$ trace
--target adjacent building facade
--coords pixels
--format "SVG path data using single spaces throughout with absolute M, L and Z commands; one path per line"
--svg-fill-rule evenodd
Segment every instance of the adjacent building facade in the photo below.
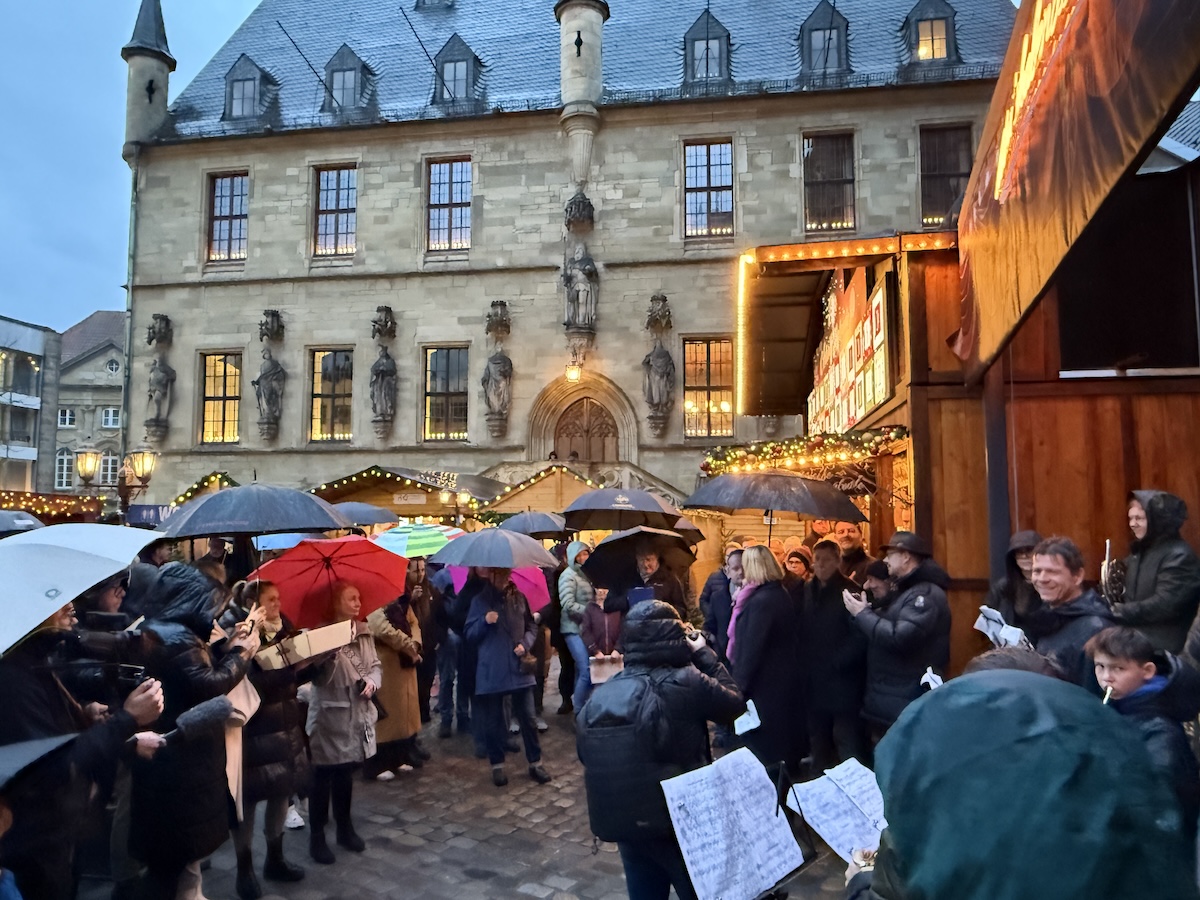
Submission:
M 54 417 L 57 406 L 57 384 L 60 350 L 60 336 L 51 329 L 0 316 L 0 491 L 27 492 L 48 492 L 52 490 L 54 473 Z
M 955 216 L 1014 18 L 1009 0 L 827 0 L 661 4 L 578 0 L 499 7 L 476 0 L 419 0 L 411 10 L 376 1 L 265 0 L 170 107 L 165 103 L 172 59 L 158 1 L 144 0 L 130 44 L 126 157 L 136 174 L 129 442 L 145 436 L 163 455 L 147 501 L 163 503 L 210 472 L 309 488 L 375 466 L 479 474 L 514 484 L 553 457 L 606 484 L 653 488 L 674 497 L 691 491 L 705 447 L 803 430 L 801 418 L 739 416 L 734 373 L 737 262 L 744 247 L 941 230 Z

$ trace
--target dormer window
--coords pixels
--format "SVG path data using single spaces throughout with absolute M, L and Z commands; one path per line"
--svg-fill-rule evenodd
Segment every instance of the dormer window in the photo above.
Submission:
M 242 54 L 226 75 L 226 89 L 225 118 L 229 120 L 254 118 L 262 115 L 264 108 L 270 105 L 277 92 L 277 82 L 260 68 L 249 56 Z
M 707 9 L 685 33 L 685 81 L 695 83 L 706 83 L 716 81 L 727 81 L 731 79 L 730 52 L 730 33 Z
M 358 69 L 345 69 L 333 71 L 330 87 L 334 104 L 336 108 L 351 108 L 358 105 Z
M 917 26 L 917 58 L 921 60 L 945 60 L 948 55 L 947 32 L 947 19 L 930 19 L 918 21 Z
M 337 113 L 350 111 L 362 106 L 370 71 L 357 54 L 344 43 L 325 65 L 325 77 L 326 93 L 322 111 Z
M 803 70 L 806 74 L 819 76 L 849 72 L 848 53 L 848 20 L 827 0 L 821 0 L 802 26 L 800 37 L 800 45 Z
M 239 118 L 257 115 L 257 79 L 240 79 L 233 82 L 231 86 L 230 111 L 231 118 Z
M 436 104 L 459 104 L 480 99 L 478 87 L 482 67 L 482 63 L 462 38 L 455 32 L 435 57 L 435 80 L 433 100 Z

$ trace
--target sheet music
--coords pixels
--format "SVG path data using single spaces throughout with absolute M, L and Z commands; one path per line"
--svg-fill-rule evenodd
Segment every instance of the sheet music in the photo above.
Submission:
M 804 863 L 803 855 L 783 811 L 776 811 L 776 788 L 762 764 L 744 747 L 707 766 L 661 782 L 677 837 L 694 887 L 700 900 L 749 900 L 768 890 Z
M 735 734 L 740 736 L 761 726 L 761 720 L 758 714 L 753 700 L 748 700 L 746 704 L 746 712 L 737 718 L 734 723 Z
M 827 770 L 825 774 L 837 787 L 841 789 L 879 831 L 888 825 L 884 815 L 883 799 L 874 772 L 863 765 L 857 759 L 852 758 L 834 768 Z
M 980 614 L 974 625 L 975 629 L 985 634 L 992 642 L 995 647 L 1018 646 L 1029 648 L 1033 647 L 1022 630 L 1006 623 L 1001 613 L 985 605 L 980 607 Z
M 809 782 L 795 785 L 788 793 L 787 803 L 789 807 L 802 813 L 805 819 L 839 857 L 849 863 L 854 849 L 878 849 L 881 830 L 845 792 L 827 775 Z

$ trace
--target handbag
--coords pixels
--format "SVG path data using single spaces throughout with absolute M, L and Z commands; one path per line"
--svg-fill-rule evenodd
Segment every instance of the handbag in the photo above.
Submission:
M 536 675 L 538 668 L 538 659 L 534 654 L 527 652 L 518 658 L 518 670 L 520 675 Z

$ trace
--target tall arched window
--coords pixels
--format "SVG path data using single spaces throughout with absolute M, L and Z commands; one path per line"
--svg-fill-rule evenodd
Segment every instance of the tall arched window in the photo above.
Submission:
M 70 490 L 74 489 L 75 469 L 75 455 L 73 451 L 67 448 L 60 448 L 55 455 L 55 490 Z

